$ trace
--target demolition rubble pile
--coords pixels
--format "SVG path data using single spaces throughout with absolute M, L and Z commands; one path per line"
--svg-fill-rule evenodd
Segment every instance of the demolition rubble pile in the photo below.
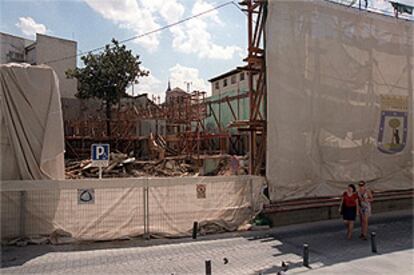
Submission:
M 186 158 L 166 158 L 159 160 L 137 160 L 134 158 L 122 153 L 111 153 L 111 156 L 109 166 L 103 168 L 102 174 L 104 178 L 123 177 L 176 177 L 193 176 L 206 175 L 210 176 L 217 175 L 233 175 L 231 161 L 229 161 L 227 157 L 219 160 L 215 169 L 207 174 L 203 172 L 203 167 L 194 160 Z M 99 168 L 92 165 L 92 161 L 89 159 L 84 160 L 67 160 L 66 165 L 65 174 L 67 179 L 93 178 L 97 178 L 99 173 Z

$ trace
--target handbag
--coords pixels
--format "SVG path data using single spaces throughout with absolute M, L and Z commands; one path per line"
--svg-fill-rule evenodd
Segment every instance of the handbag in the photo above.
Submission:
M 345 204 L 344 203 L 343 197 L 342 197 L 339 208 L 339 211 L 340 215 L 343 215 L 344 211 Z

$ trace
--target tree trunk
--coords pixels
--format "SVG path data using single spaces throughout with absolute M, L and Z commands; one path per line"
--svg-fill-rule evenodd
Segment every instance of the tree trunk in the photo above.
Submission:
M 107 136 L 110 137 L 111 135 L 111 126 L 112 110 L 112 105 L 108 99 L 106 102 L 106 116 Z

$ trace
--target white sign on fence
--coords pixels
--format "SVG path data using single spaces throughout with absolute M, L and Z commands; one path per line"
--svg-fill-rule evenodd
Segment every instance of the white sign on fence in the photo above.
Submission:
M 94 204 L 95 200 L 95 194 L 94 189 L 78 189 L 78 204 Z
M 206 184 L 197 184 L 196 187 L 197 199 L 205 199 L 206 197 Z

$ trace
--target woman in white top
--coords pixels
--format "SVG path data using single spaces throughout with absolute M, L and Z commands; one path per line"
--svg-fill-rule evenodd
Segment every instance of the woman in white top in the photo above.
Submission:
M 371 202 L 373 201 L 373 197 L 372 192 L 368 189 L 366 187 L 366 182 L 364 181 L 360 181 L 359 184 L 358 196 L 359 206 L 359 212 L 361 228 L 361 233 L 360 238 L 364 240 L 368 239 L 367 238 L 368 230 L 368 219 L 371 214 Z

